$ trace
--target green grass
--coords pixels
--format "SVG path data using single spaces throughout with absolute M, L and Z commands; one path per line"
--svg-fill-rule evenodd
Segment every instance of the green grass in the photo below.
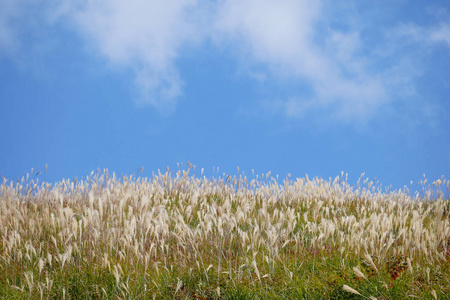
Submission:
M 106 173 L 93 174 L 84 181 L 75 183 L 67 181 L 52 185 L 24 180 L 15 184 L 4 182 L 0 187 L 0 299 L 396 299 L 450 299 L 450 230 L 448 180 L 442 180 L 424 188 L 423 194 L 413 197 L 401 191 L 386 193 L 368 183 L 353 190 L 341 177 L 334 180 L 310 179 L 285 180 L 282 185 L 264 175 L 252 183 L 244 177 L 233 177 L 202 179 L 191 176 L 189 170 L 155 175 L 151 179 L 126 177 L 119 179 Z M 344 284 L 356 290 L 360 295 L 343 290 Z M 353 267 L 360 269 L 365 278 L 358 277 Z M 376 270 L 366 258 L 367 253 L 373 259 Z

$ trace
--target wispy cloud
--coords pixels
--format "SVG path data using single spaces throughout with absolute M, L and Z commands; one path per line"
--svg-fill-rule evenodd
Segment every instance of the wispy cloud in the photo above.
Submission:
M 444 24 L 440 24 L 440 26 L 432 31 L 430 37 L 431 41 L 438 42 L 444 42 L 449 48 L 450 46 L 450 24 L 448 24 L 442 23 Z
M 367 72 L 368 65 L 360 52 L 362 43 L 358 31 L 354 28 L 344 31 L 335 30 L 328 27 L 326 31 L 318 32 L 317 26 L 324 16 L 321 1 L 300 1 L 286 0 L 280 1 L 230 0 L 222 2 L 216 24 L 218 31 L 234 41 L 234 45 L 243 49 L 243 55 L 256 63 L 263 63 L 269 65 L 271 71 L 279 76 L 309 83 L 313 90 L 313 95 L 306 98 L 294 95 L 285 101 L 282 111 L 289 116 L 303 116 L 307 110 L 320 109 L 330 113 L 329 108 L 333 107 L 332 118 L 345 121 L 368 119 L 378 107 L 389 101 L 385 85 L 379 75 Z M 274 105 L 280 109 L 280 102 L 275 100 Z
M 430 26 L 422 26 L 412 23 L 400 24 L 388 31 L 387 36 L 392 44 L 389 45 L 391 50 L 407 45 L 415 45 L 415 48 L 425 49 L 424 48 L 436 46 L 436 44 L 442 43 L 450 48 L 450 23 L 445 23 L 443 22 L 436 25 Z
M 96 1 L 82 2 L 77 1 L 67 2 L 55 11 L 56 16 L 68 17 L 79 31 L 86 37 L 89 42 L 93 43 L 100 53 L 112 63 L 131 67 L 136 75 L 135 85 L 140 92 L 139 104 L 151 104 L 156 107 L 165 110 L 173 108 L 174 100 L 182 94 L 183 81 L 179 76 L 176 66 L 176 61 L 183 46 L 201 41 L 204 35 L 201 24 L 203 19 L 202 9 L 195 0 L 178 0 L 154 1 L 131 0 L 127 1 L 115 0 L 100 0 Z
M 450 53 L 450 23 L 441 22 L 438 24 L 420 25 L 413 23 L 401 23 L 391 28 L 385 29 L 383 42 L 374 51 L 379 56 L 377 60 L 385 64 L 381 70 L 384 80 L 384 85 L 390 90 L 389 94 L 391 98 L 395 99 L 395 107 L 399 108 L 404 114 L 399 117 L 405 119 L 410 113 L 410 122 L 421 126 L 425 121 L 432 126 L 436 126 L 443 112 L 442 108 L 438 101 L 424 98 L 417 89 L 417 81 L 438 66 L 427 65 L 427 63 L 434 54 L 437 48 L 443 47 L 446 52 Z
M 19 39 L 22 29 L 18 24 L 21 20 L 25 19 L 23 17 L 26 10 L 30 5 L 31 1 L 28 0 L 21 2 L 13 0 L 5 0 L 1 2 L 0 15 L 0 57 L 4 55 L 12 56 L 17 50 L 20 42 Z
M 423 63 L 438 44 L 450 43 L 450 26 L 444 22 L 439 25 L 420 26 L 415 24 L 395 25 L 390 28 L 380 24 L 371 27 L 363 18 L 359 17 L 355 7 L 341 7 L 337 4 L 333 8 L 327 1 L 297 1 L 285 0 L 281 1 L 229 0 L 221 3 L 217 27 L 231 42 L 232 47 L 239 47 L 244 61 L 253 61 L 254 65 L 266 64 L 275 77 L 296 80 L 301 84 L 307 83 L 312 90 L 304 95 L 293 94 L 289 97 L 263 101 L 263 110 L 275 113 L 282 113 L 289 117 L 300 118 L 310 115 L 340 122 L 352 122 L 363 123 L 376 117 L 387 108 L 391 111 L 403 107 L 398 113 L 403 114 L 402 118 L 407 118 L 407 112 L 411 113 L 410 118 L 415 119 L 420 118 L 433 119 L 431 111 L 440 107 L 435 103 L 431 104 L 427 101 L 419 101 L 415 82 L 425 73 Z M 340 13 L 341 19 L 336 21 L 336 12 Z M 417 112 L 424 112 L 420 117 Z

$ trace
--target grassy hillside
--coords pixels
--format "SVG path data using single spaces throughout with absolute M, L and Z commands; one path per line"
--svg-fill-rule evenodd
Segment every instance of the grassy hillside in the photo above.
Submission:
M 63 181 L 52 185 L 25 179 L 16 183 L 4 181 L 0 188 L 0 298 L 13 299 L 329 299 L 450 299 L 450 219 L 449 180 L 439 180 L 424 188 L 423 192 L 413 197 L 402 191 L 386 192 L 366 180 L 351 188 L 344 177 L 327 180 L 317 179 L 289 179 L 279 182 L 268 174 L 253 176 L 251 180 L 244 176 L 234 177 L 224 175 L 218 178 L 194 177 L 189 169 L 156 174 L 150 178 L 117 177 L 106 172 L 94 174 L 79 182 Z

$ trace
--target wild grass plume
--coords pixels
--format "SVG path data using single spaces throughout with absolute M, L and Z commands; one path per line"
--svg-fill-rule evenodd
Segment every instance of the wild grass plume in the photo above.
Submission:
M 117 177 L 107 171 L 94 173 L 80 181 L 64 180 L 54 184 L 24 178 L 17 183 L 4 179 L 0 189 L 0 298 L 21 299 L 251 299 L 450 299 L 450 252 L 449 181 L 442 178 L 423 189 L 421 193 L 412 196 L 404 190 L 386 191 L 363 178 L 352 188 L 344 175 L 331 179 L 287 178 L 281 182 L 267 174 L 257 175 L 250 179 L 242 174 L 236 176 L 226 175 L 208 178 L 193 174 L 195 167 L 190 165 L 186 170 L 159 172 L 149 178 Z

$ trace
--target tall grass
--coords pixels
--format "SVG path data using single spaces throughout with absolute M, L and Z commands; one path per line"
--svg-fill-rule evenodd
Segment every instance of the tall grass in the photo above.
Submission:
M 4 180 L 0 188 L 0 298 L 23 299 L 46 299 L 50 298 L 73 299 L 268 299 L 389 299 L 416 298 L 447 299 L 450 294 L 450 220 L 449 180 L 440 179 L 413 196 L 402 190 L 386 192 L 363 178 L 355 188 L 349 185 L 344 175 L 329 180 L 304 178 L 286 179 L 281 183 L 266 173 L 249 179 L 243 175 L 206 178 L 192 175 L 193 169 L 190 165 L 188 169 L 155 174 L 150 178 L 117 177 L 107 171 L 94 173 L 79 182 L 65 180 L 52 185 L 25 178 L 15 183 Z

